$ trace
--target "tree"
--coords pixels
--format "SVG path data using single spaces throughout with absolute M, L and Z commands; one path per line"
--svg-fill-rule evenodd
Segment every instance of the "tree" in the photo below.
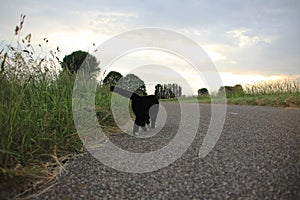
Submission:
M 182 95 L 182 87 L 180 85 L 178 88 L 178 97 L 181 97 Z
M 159 99 L 161 99 L 163 95 L 163 86 L 161 84 L 157 84 L 155 87 L 155 96 Z
M 180 97 L 182 94 L 182 87 L 175 83 L 172 84 L 166 84 L 160 85 L 162 84 L 157 84 L 155 87 L 155 95 L 160 99 L 167 99 L 171 98 Z
M 206 88 L 202 88 L 198 90 L 198 96 L 209 95 L 209 92 Z
M 103 83 L 104 85 L 108 85 L 111 86 L 116 85 L 119 80 L 123 77 L 120 73 L 115 71 L 110 71 L 112 72 L 109 72 L 107 76 L 104 78 Z
M 219 88 L 218 94 L 221 94 L 226 93 L 227 96 L 239 95 L 243 95 L 244 93 L 244 91 L 241 85 L 239 84 L 236 85 L 232 87 L 233 86 L 224 86 L 223 88 L 223 86 Z
M 72 74 L 77 72 L 78 71 L 80 67 L 84 67 L 84 69 L 88 71 L 91 74 L 93 74 L 99 71 L 101 69 L 97 66 L 99 66 L 99 61 L 98 63 L 96 57 L 84 51 L 78 50 L 68 55 L 63 58 L 62 66 L 63 70 L 69 70 Z
M 147 95 L 146 88 L 144 81 L 143 81 L 137 76 L 133 74 L 129 74 L 119 80 L 118 85 L 120 87 L 129 91 L 134 92 L 135 92 L 140 95 Z

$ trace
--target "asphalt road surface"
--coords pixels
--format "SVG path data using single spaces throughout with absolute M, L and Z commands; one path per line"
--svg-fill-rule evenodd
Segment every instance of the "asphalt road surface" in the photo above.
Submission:
M 69 161 L 66 173 L 61 176 L 53 187 L 35 199 L 300 199 L 300 109 L 293 109 L 247 106 L 236 106 L 228 105 L 226 119 L 222 133 L 215 147 L 206 157 L 199 159 L 198 154 L 210 121 L 210 105 L 200 105 L 201 116 L 197 135 L 188 149 L 180 158 L 166 167 L 152 172 L 144 173 L 129 173 L 116 170 L 104 165 L 87 152 Z M 141 139 L 135 138 L 126 134 L 117 134 L 110 136 L 110 141 L 122 148 L 134 152 L 150 152 L 162 148 L 170 142 L 177 131 L 180 112 L 175 103 L 166 103 L 164 106 L 168 115 L 167 122 L 160 132 L 152 137 Z

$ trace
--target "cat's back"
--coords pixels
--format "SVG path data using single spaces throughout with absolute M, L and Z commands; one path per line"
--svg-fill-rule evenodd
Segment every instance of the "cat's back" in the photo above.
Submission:
M 143 100 L 142 101 L 146 102 L 153 105 L 154 104 L 158 104 L 159 103 L 158 98 L 154 95 L 150 95 L 146 96 L 141 96 L 141 97 Z

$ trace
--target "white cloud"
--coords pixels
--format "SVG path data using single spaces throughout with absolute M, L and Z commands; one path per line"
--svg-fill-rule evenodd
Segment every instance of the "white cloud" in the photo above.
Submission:
M 109 11 L 97 11 L 92 13 L 87 16 L 87 20 L 89 21 L 89 28 L 99 34 L 104 34 L 108 35 L 117 34 L 121 32 L 127 31 L 136 27 L 135 21 L 138 19 L 138 14 L 134 12 L 125 11 L 111 10 Z
M 261 43 L 270 44 L 274 41 L 274 37 L 269 37 L 258 35 L 253 34 L 253 32 L 251 29 L 243 28 L 238 28 L 240 29 L 236 29 L 226 32 L 226 34 L 231 38 L 232 38 L 234 44 L 236 44 L 240 47 L 256 45 Z
M 227 56 L 223 53 L 222 49 L 224 48 L 224 45 L 204 45 L 202 46 L 203 48 L 207 53 L 211 59 L 215 62 L 221 61 L 231 62 L 233 62 L 229 60 Z

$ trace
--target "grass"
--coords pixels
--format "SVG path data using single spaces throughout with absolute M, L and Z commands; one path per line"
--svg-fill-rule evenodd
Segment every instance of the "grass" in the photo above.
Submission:
M 61 163 L 60 159 L 69 154 L 75 154 L 83 151 L 83 145 L 78 135 L 73 122 L 72 105 L 72 100 L 73 84 L 76 76 L 65 71 L 57 76 L 55 80 L 48 80 L 45 73 L 39 73 L 38 76 L 28 75 L 28 78 L 20 80 L 17 75 L 9 72 L 4 73 L 0 73 L 0 128 L 1 132 L 0 145 L 0 190 L 4 191 L 10 188 L 18 182 L 32 180 L 38 177 L 42 178 L 48 181 L 47 178 L 53 178 L 57 170 L 50 169 L 55 165 L 59 167 Z M 96 94 L 95 109 L 100 123 L 106 131 L 116 126 L 110 110 L 110 103 L 111 93 L 107 87 L 102 87 L 98 86 Z M 4 184 L 7 188 L 2 188 Z
M 44 176 L 48 173 L 45 163 L 50 162 L 56 162 L 58 158 L 72 152 L 78 152 L 83 148 L 77 134 L 72 119 L 72 82 L 75 78 L 71 75 L 64 73 L 57 77 L 57 80 L 53 81 L 48 80 L 45 73 L 41 73 L 37 76 L 31 74 L 26 78 L 19 79 L 20 74 L 6 70 L 0 74 L 0 122 L 1 120 L 0 128 L 1 132 L 0 145 L 0 180 L 8 183 L 10 179 L 28 179 L 29 177 Z M 11 57 L 6 59 L 6 63 L 1 65 L 7 65 L 11 68 L 15 66 L 15 61 Z
M 280 79 L 282 80 L 268 81 L 264 81 L 251 85 L 246 85 L 244 88 L 244 93 L 236 95 L 228 95 L 227 103 L 231 104 L 246 105 L 269 106 L 284 107 L 295 107 L 300 108 L 300 82 L 296 80 L 290 79 Z
M 17 41 L 12 45 L 7 45 L 0 49 L 0 126 L 1 133 L 0 142 L 0 199 L 5 198 L 5 195 L 10 195 L 10 190 L 16 190 L 16 182 L 22 188 L 23 183 L 27 183 L 37 179 L 43 179 L 48 180 L 53 178 L 57 172 L 52 166 L 62 167 L 63 160 L 67 155 L 82 152 L 84 149 L 73 122 L 72 105 L 72 100 L 73 86 L 76 76 L 66 71 L 59 72 L 60 65 L 56 51 L 44 52 L 42 46 L 39 52 L 31 46 L 31 36 L 29 33 L 22 41 L 20 37 L 21 25 L 23 25 L 25 17 L 21 17 L 21 22 L 19 27 L 16 32 Z M 100 124 L 109 127 L 115 127 L 110 110 L 110 98 L 111 92 L 105 87 L 98 86 L 96 96 L 95 107 Z
M 295 79 L 289 78 L 285 79 L 282 79 L 270 81 L 262 81 L 252 85 L 247 85 L 243 87 L 244 92 L 243 94 L 235 95 L 229 95 L 228 98 L 227 103 L 231 104 L 246 105 L 264 106 L 287 107 L 300 108 L 300 82 Z
M 265 82 L 266 81 L 261 82 L 251 85 L 247 85 L 243 88 L 244 92 L 226 93 L 226 103 L 230 104 L 241 105 L 266 106 L 283 107 L 300 108 L 300 85 L 299 81 L 291 79 L 284 79 L 282 80 L 271 81 Z M 215 94 L 212 99 L 210 95 L 204 95 L 202 96 L 183 97 L 172 99 L 165 99 L 160 101 L 173 102 L 178 102 L 178 100 L 185 103 L 224 103 L 222 98 Z
M 283 107 L 300 108 L 300 93 L 280 93 L 276 94 L 265 94 L 247 95 L 240 97 L 228 98 L 227 103 L 229 104 L 244 105 L 265 106 Z

